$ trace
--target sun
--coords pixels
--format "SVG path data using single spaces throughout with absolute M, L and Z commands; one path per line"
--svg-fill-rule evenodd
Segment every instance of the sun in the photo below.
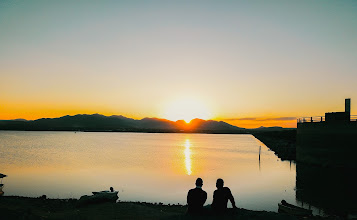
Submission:
M 211 114 L 208 109 L 204 104 L 197 100 L 191 99 L 180 99 L 182 100 L 177 100 L 167 104 L 167 105 L 164 111 L 163 116 L 164 118 L 172 121 L 183 120 L 187 123 L 188 123 L 193 119 L 198 118 L 206 120 L 210 118 L 211 118 Z

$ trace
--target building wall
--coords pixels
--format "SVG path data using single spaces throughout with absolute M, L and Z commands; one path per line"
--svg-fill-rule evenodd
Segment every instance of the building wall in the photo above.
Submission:
M 346 167 L 357 168 L 357 121 L 336 121 L 334 122 L 328 122 L 298 123 L 297 130 L 297 141 L 296 158 L 298 162 L 302 162 L 308 164 L 312 164 L 329 167 Z

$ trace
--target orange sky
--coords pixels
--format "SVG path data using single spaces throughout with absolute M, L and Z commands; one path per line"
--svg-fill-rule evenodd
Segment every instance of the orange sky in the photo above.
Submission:
M 185 2 L 121 2 L 43 2 L 35 1 L 0 4 L 0 119 L 59 117 L 64 115 L 87 114 L 120 115 L 137 119 L 148 117 L 166 118 L 170 120 L 197 118 L 223 120 L 234 125 L 247 128 L 265 126 L 297 127 L 295 117 L 310 116 L 320 116 L 327 112 L 344 110 L 344 98 L 352 98 L 352 114 L 356 114 L 357 104 L 357 46 L 356 5 L 353 1 L 342 4 L 328 0 L 323 2 L 299 1 L 275 5 L 269 1 Z

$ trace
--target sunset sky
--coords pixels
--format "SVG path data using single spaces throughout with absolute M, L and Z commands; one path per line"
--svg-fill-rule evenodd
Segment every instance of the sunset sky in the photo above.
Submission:
M 32 119 L 80 114 L 122 115 L 137 119 L 148 117 L 166 118 L 172 120 L 198 118 L 220 120 L 242 127 L 276 126 L 296 127 L 296 117 L 307 116 L 319 116 L 332 111 L 344 111 L 344 98 L 351 98 L 352 114 L 357 115 L 357 1 L 314 0 L 278 1 L 208 1 L 36 1 L 0 0 L 0 119 Z

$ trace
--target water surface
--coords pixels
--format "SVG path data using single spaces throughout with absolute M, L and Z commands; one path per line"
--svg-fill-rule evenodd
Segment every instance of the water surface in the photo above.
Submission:
M 8 175 L 3 181 L 5 195 L 35 196 L 46 195 L 51 198 L 78 198 L 82 195 L 89 195 L 92 191 L 107 190 L 110 186 L 119 191 L 120 201 L 141 201 L 186 204 L 187 191 L 193 187 L 197 177 L 201 177 L 204 182 L 203 188 L 208 194 L 207 204 L 211 204 L 216 178 L 222 178 L 231 190 L 236 200 L 237 206 L 247 209 L 277 211 L 277 204 L 283 199 L 296 204 L 295 193 L 296 169 L 295 164 L 280 160 L 262 143 L 251 135 L 241 134 L 162 134 L 140 133 L 82 132 L 40 132 L 0 131 L 0 172 Z M 259 161 L 259 150 L 261 146 L 261 153 Z

